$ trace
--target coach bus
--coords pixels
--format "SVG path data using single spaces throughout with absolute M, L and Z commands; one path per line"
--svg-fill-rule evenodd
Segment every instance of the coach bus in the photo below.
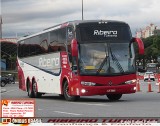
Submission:
M 51 27 L 40 32 L 20 39 L 18 42 L 18 56 L 17 60 L 18 70 L 19 84 L 19 88 L 27 92 L 29 97 L 36 98 L 48 93 L 52 93 L 57 94 L 64 97 L 66 100 L 71 101 L 77 100 L 81 96 L 106 95 L 109 100 L 119 100 L 123 94 L 128 94 L 136 92 L 136 76 L 135 55 L 133 43 L 136 42 L 139 48 L 139 54 L 144 54 L 144 46 L 142 41 L 138 38 L 132 38 L 132 37 L 129 25 L 127 23 L 118 21 L 100 20 L 89 21 L 72 21 Z

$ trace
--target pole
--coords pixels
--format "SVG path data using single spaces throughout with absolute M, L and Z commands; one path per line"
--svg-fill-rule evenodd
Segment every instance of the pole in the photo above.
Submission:
M 2 39 L 2 13 L 1 8 L 0 11 L 0 39 Z M 2 7 L 1 2 L 1 0 L 0 1 L 0 8 Z
M 82 1 L 82 21 L 83 19 L 83 0 Z
M 0 16 L 0 39 L 2 39 L 2 16 Z

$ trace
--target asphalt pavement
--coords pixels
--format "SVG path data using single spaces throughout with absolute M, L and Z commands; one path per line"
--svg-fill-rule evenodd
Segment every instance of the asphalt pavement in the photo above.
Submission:
M 121 99 L 117 101 L 112 102 L 108 100 L 106 96 L 99 96 L 81 97 L 78 101 L 74 102 L 71 102 L 67 101 L 55 94 L 49 94 L 45 95 L 40 98 L 35 99 L 36 103 L 36 107 L 35 116 L 38 117 L 160 117 L 160 113 L 159 109 L 160 105 L 160 93 L 158 93 L 159 87 L 158 89 L 158 85 L 156 85 L 156 81 L 152 82 L 151 83 L 152 92 L 148 92 L 148 82 L 144 82 L 143 80 L 140 80 L 140 89 L 141 91 L 134 94 L 127 94 L 123 95 Z M 14 84 L 7 84 L 5 87 L 1 88 L 1 98 L 4 99 L 19 99 L 24 98 L 22 99 L 28 98 L 27 94 L 28 93 L 23 91 L 18 88 L 18 83 Z M 2 93 L 2 90 L 6 90 L 4 91 Z

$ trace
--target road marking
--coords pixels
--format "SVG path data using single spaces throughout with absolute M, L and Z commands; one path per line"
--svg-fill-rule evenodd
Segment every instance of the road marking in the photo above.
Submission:
M 54 111 L 56 113 L 66 114 L 73 115 L 81 115 L 83 114 L 71 113 L 59 111 Z M 54 110 L 52 109 L 40 109 L 40 108 L 37 110 L 41 111 L 45 110 L 46 111 L 47 110 L 52 111 Z
M 4 93 L 12 92 L 20 89 L 13 89 L 15 90 L 11 90 L 0 93 L 2 94 L 6 94 Z
M 1 92 L 0 93 L 2 93 L 6 92 L 6 89 L 2 89 L 1 87 Z
M 69 102 L 75 104 L 79 104 L 91 106 L 110 106 L 112 105 L 100 104 L 93 104 L 85 103 L 81 103 Z
M 58 111 L 54 111 L 54 112 L 59 113 L 72 115 L 78 115 L 76 116 L 81 115 L 83 114 L 71 113 Z

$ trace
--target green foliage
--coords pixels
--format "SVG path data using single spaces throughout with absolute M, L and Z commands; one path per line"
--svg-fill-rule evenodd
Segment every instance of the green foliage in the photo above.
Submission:
M 160 56 L 160 36 L 153 36 L 149 37 L 145 39 L 143 39 L 145 50 L 145 57 L 144 55 L 145 59 L 150 60 L 157 60 L 157 57 Z

